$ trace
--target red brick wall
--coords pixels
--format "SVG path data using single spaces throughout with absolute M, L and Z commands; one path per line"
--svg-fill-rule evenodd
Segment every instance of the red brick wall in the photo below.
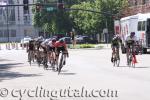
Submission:
M 146 13 L 150 12 L 150 0 L 148 0 L 144 3 L 146 4 L 143 4 L 143 0 L 129 0 L 129 3 L 130 7 L 125 8 L 123 12 L 122 11 L 123 17 L 133 15 L 140 13 Z M 135 1 L 136 3 L 137 5 L 135 5 Z M 138 2 L 136 2 L 136 1 L 137 1 Z

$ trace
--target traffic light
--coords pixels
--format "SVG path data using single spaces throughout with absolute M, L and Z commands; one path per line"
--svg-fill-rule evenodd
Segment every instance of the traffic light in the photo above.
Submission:
M 24 8 L 24 10 L 29 10 L 28 1 L 29 0 L 23 0 L 23 4 L 25 5 Z
M 63 0 L 58 0 L 57 7 L 59 10 L 63 10 L 64 9 L 64 5 Z

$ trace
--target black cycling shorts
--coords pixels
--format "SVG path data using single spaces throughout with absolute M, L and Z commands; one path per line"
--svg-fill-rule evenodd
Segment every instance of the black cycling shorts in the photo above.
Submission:
M 65 51 L 65 47 L 64 46 L 62 47 L 57 47 L 56 52 L 57 50 L 57 57 L 59 55 L 60 51 L 64 52 Z
M 55 47 L 48 46 L 48 51 L 55 51 Z

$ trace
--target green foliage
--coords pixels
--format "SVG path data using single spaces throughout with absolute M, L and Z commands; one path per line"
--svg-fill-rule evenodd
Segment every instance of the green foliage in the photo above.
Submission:
M 71 21 L 70 21 L 68 12 L 61 11 L 57 9 L 57 4 L 51 4 L 53 5 L 46 6 L 42 6 L 42 9 L 38 12 L 37 10 L 36 12 L 36 7 L 34 7 L 33 6 L 32 11 L 34 11 L 33 24 L 35 27 L 39 27 L 42 30 L 47 33 L 51 33 L 52 35 L 52 33 L 67 32 L 71 30 L 72 28 Z M 51 11 L 49 11 L 48 12 L 47 7 L 54 7 L 55 10 Z M 37 0 L 38 3 L 44 3 L 44 1 L 42 0 Z M 49 3 L 55 0 L 47 0 L 47 3 Z
M 104 28 L 108 27 L 109 31 L 112 32 L 113 30 L 113 21 L 112 16 L 117 15 L 115 14 L 121 13 L 119 12 L 123 9 L 124 5 L 128 2 L 125 2 L 128 0 L 96 0 L 92 2 L 91 1 L 83 2 L 79 4 L 74 5 L 70 8 L 79 9 L 93 10 L 101 13 L 98 13 L 100 14 L 91 12 L 83 11 L 72 11 L 70 12 L 70 16 L 73 20 L 75 25 L 75 28 L 79 30 L 80 31 L 82 30 L 83 33 L 89 33 L 87 34 L 96 33 L 101 33 Z M 106 26 L 106 22 L 107 20 L 107 24 Z
M 92 44 L 82 44 L 81 43 L 80 48 L 93 48 L 96 47 Z
M 113 33 L 113 29 L 114 29 L 112 16 L 120 14 L 121 10 L 127 6 L 128 6 L 127 0 L 64 0 L 66 9 L 67 8 L 81 9 L 88 10 L 92 10 L 101 13 L 96 13 L 79 10 L 71 11 L 70 12 L 61 10 L 49 11 L 46 10 L 45 7 L 41 7 L 43 8 L 41 11 L 37 12 L 34 6 L 32 11 L 34 11 L 33 23 L 35 27 L 39 27 L 42 30 L 48 33 L 51 33 L 68 32 L 72 30 L 72 28 L 74 28 L 76 32 L 82 34 L 82 33 L 86 34 L 101 33 L 104 28 L 108 27 L 109 31 Z M 37 0 L 37 2 L 44 3 L 44 0 Z M 50 5 L 53 7 L 57 8 L 57 6 L 55 3 L 54 5 Z M 47 0 L 47 3 L 54 1 L 55 0 Z M 107 25 L 106 24 L 107 21 Z

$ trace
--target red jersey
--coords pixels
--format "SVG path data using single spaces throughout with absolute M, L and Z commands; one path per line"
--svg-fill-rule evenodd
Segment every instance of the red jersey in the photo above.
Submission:
M 67 47 L 65 42 L 61 43 L 62 42 L 57 41 L 55 44 L 56 49 L 58 47 L 65 47 L 66 48 Z

